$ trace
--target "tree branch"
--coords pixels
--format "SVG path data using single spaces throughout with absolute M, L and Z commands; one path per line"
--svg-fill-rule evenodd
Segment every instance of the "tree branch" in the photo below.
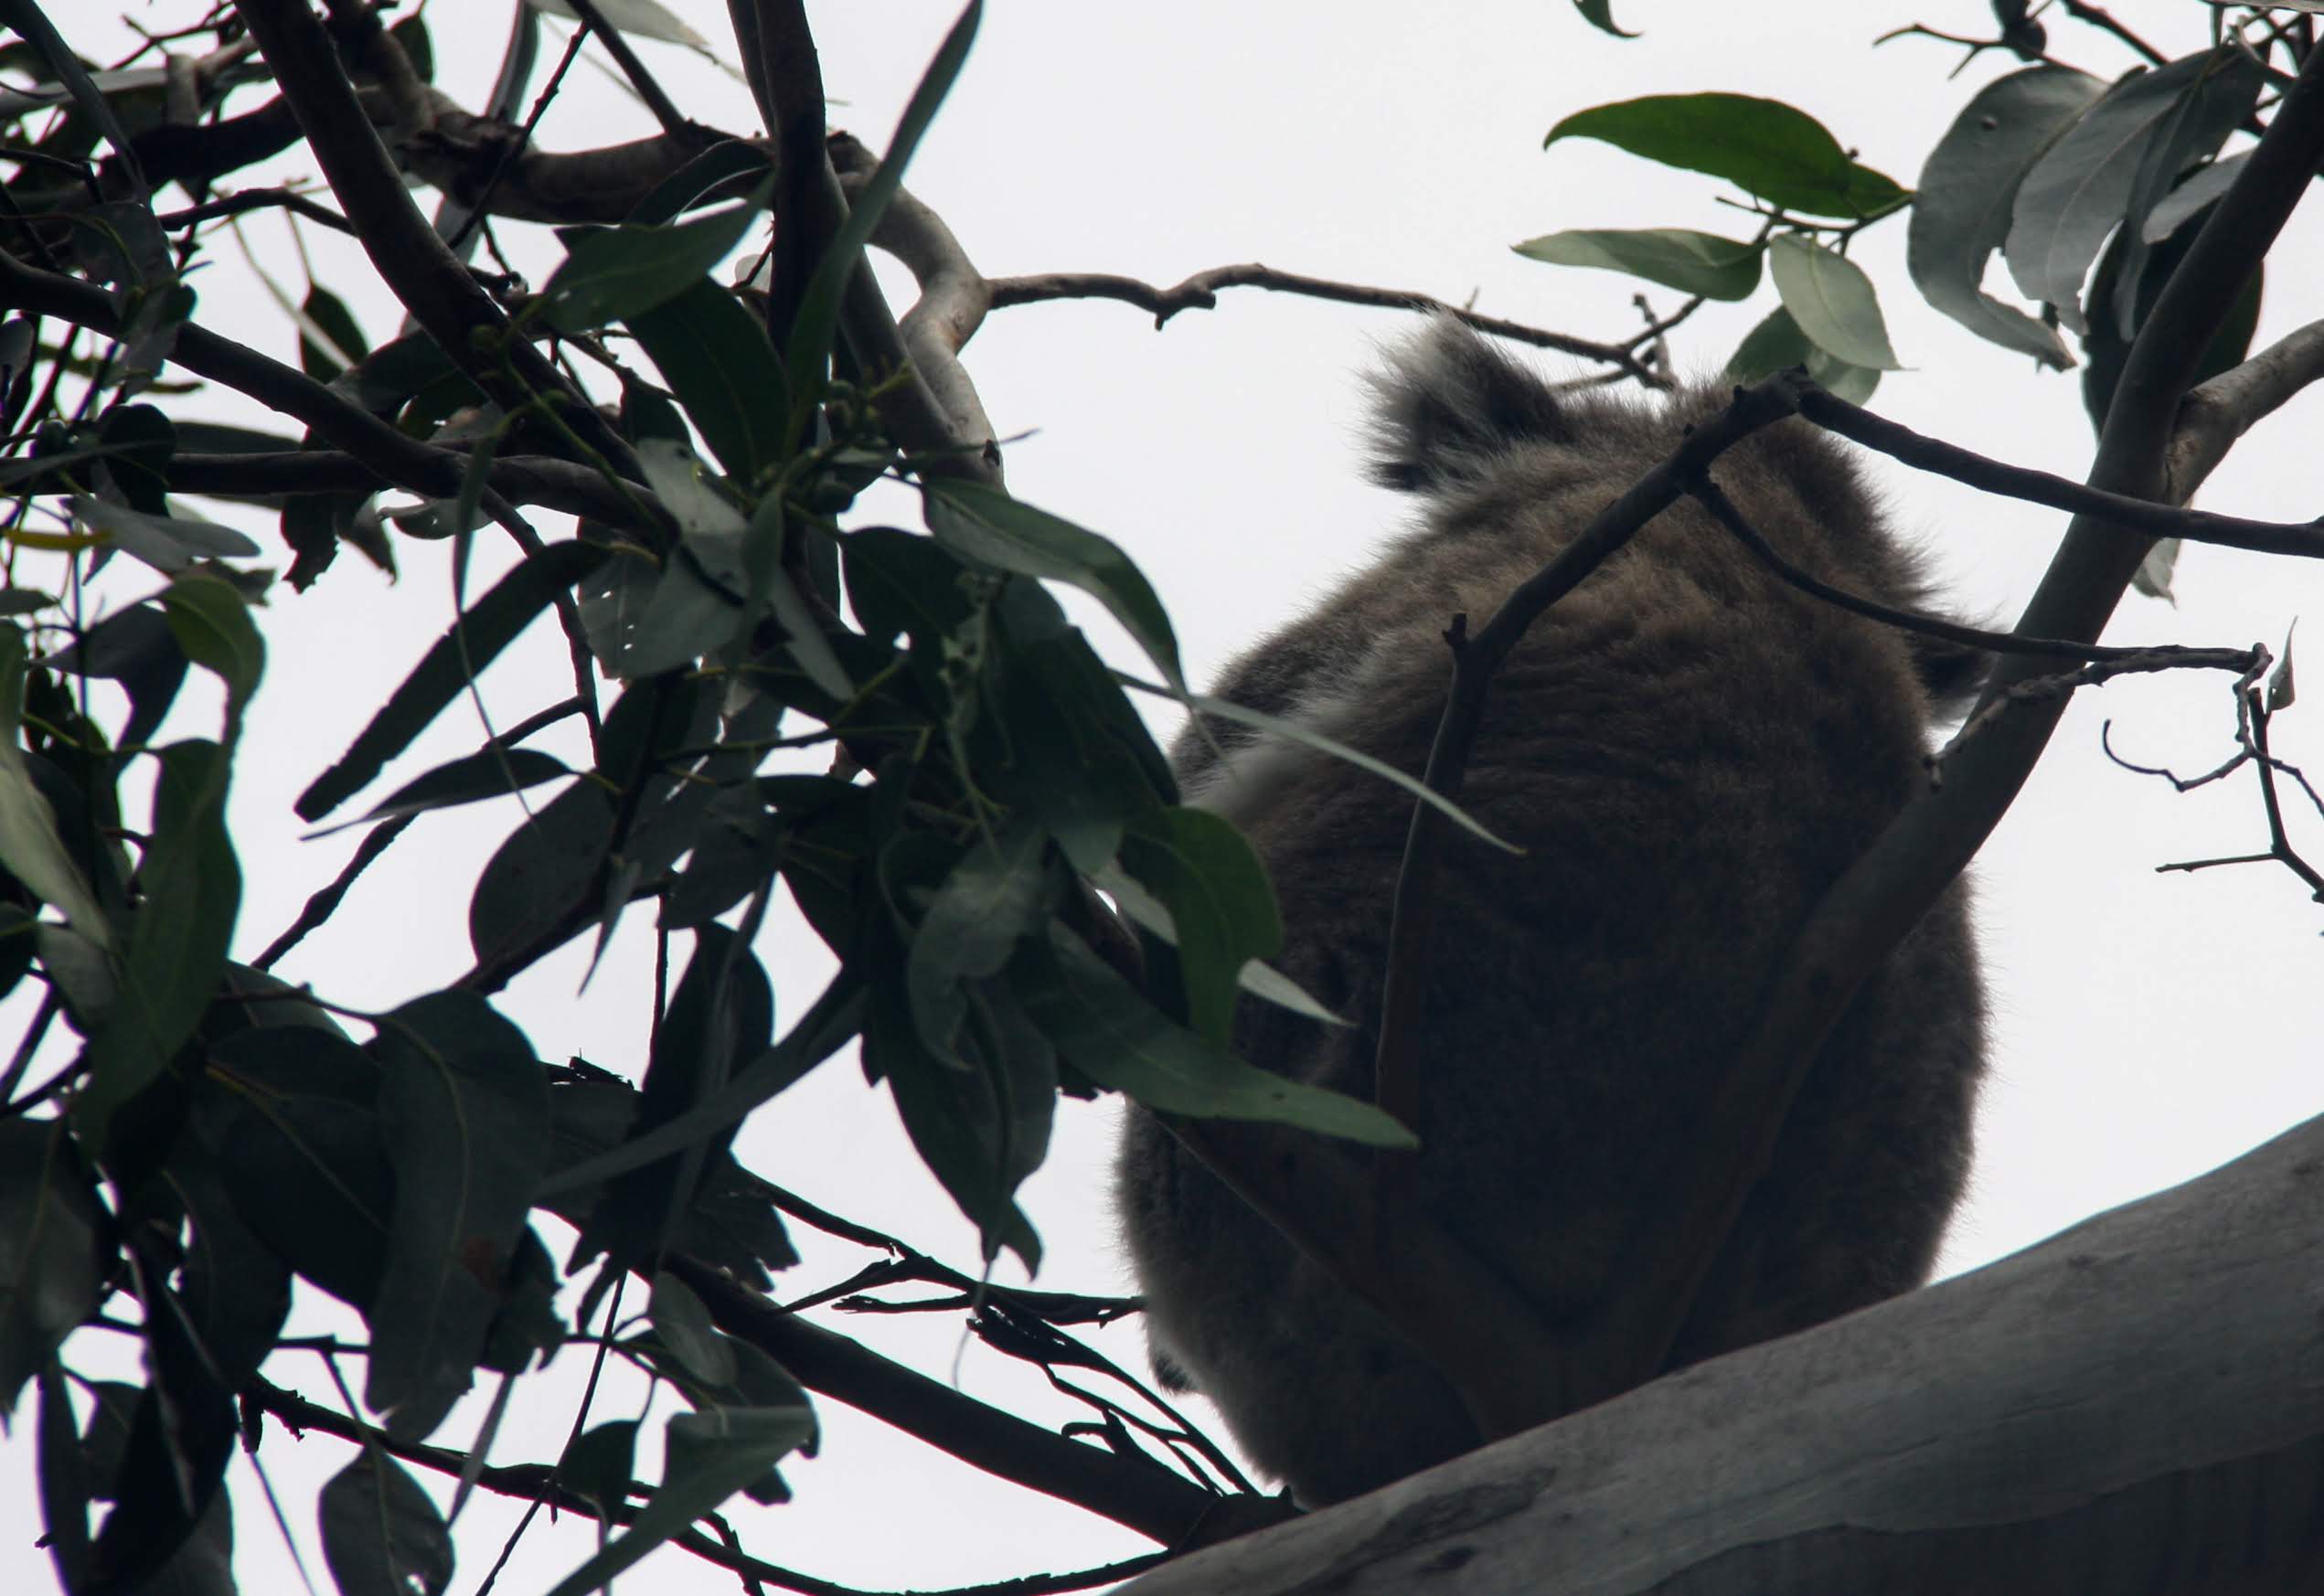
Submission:
M 1675 386 L 1668 377 L 1643 364 L 1630 346 L 1595 342 L 1473 312 L 1423 293 L 1348 283 L 1293 273 L 1254 262 L 1217 267 L 1194 274 L 1170 288 L 1159 288 L 1123 275 L 1085 272 L 1054 272 L 990 279 L 991 309 L 1062 299 L 1107 298 L 1129 303 L 1154 314 L 1157 329 L 1182 310 L 1215 308 L 1221 289 L 1252 287 L 1352 304 L 1453 316 L 1476 330 L 1505 339 L 1607 364 L 1647 388 L 1666 390 Z
M 626 476 L 641 476 L 628 445 L 529 342 L 511 328 L 502 312 L 419 211 L 375 132 L 324 27 L 303 0 L 236 0 L 236 8 L 270 64 L 324 172 L 382 280 L 452 360 L 512 417 L 538 401 L 554 404 L 582 442 Z

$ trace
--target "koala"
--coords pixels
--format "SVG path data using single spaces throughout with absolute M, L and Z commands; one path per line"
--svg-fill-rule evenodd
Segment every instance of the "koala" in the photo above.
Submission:
M 1534 625 L 1493 681 L 1461 801 L 1486 827 L 1526 850 L 1516 857 L 1455 828 L 1443 857 L 1419 1058 L 1424 1100 L 1411 1198 L 1556 1323 L 1573 1323 L 1632 1284 L 1632 1240 L 1709 1133 L 1703 1111 L 1750 1030 L 1786 948 L 1820 897 L 1917 790 L 1933 718 L 1960 708 L 1983 674 L 1978 655 L 1849 614 L 1780 582 L 1690 500 L 1664 511 Z M 1315 729 L 1417 776 L 1442 711 L 1450 669 L 1444 631 L 1457 612 L 1478 622 L 1728 397 L 1707 387 L 1651 405 L 1600 390 L 1559 391 L 1447 317 L 1394 356 L 1377 385 L 1374 473 L 1419 499 L 1418 523 L 1312 610 L 1228 666 L 1218 695 Z M 1973 1101 L 1985 1064 L 1985 1003 L 1963 887 L 1957 883 L 1864 986 L 1824 1046 L 1681 1333 L 1671 1367 L 1796 1331 L 1922 1283 L 1967 1177 Z M 1238 1200 L 1144 1111 L 1131 1110 L 1116 1159 L 1116 1202 L 1161 1378 L 1210 1396 L 1251 1461 L 1311 1507 L 1366 1492 L 1481 1443 L 1454 1389 L 1376 1314 Z M 1413 800 L 1402 791 L 1306 748 L 1218 720 L 1180 735 L 1172 756 L 1185 794 L 1245 831 L 1274 880 L 1286 935 L 1278 966 L 1351 1025 L 1338 1028 L 1246 998 L 1234 1027 L 1238 1055 L 1283 1074 L 1369 1099 L 1392 903 Z M 1792 561 L 1829 583 L 1897 607 L 1924 608 L 1929 582 L 1838 445 L 1802 420 L 1762 430 L 1720 457 L 1712 474 L 1754 527 Z

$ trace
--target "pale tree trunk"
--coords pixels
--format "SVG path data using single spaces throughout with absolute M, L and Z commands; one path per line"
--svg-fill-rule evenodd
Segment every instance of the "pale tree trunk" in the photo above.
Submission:
M 1942 1593 L 2299 1592 L 2324 1591 L 2324 1120 L 2317 1120 L 2201 1179 L 2105 1214 L 2002 1262 L 1792 1337 L 1705 1364 L 1360 1499 L 1187 1558 L 1125 1587 L 1138 1596 L 1513 1596 Z

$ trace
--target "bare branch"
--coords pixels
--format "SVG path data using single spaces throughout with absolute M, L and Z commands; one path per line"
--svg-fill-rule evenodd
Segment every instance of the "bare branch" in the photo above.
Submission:
M 1476 330 L 1512 341 L 1608 364 L 1648 388 L 1668 389 L 1672 379 L 1638 360 L 1632 345 L 1651 338 L 1652 331 L 1629 344 L 1600 343 L 1479 314 L 1421 293 L 1378 288 L 1305 276 L 1253 262 L 1211 268 L 1165 289 L 1127 277 L 1104 273 L 1057 272 L 990 279 L 991 308 L 996 309 L 1059 299 L 1107 298 L 1130 303 L 1155 314 L 1157 329 L 1182 310 L 1216 308 L 1218 292 L 1233 287 L 1252 287 L 1352 304 L 1453 316 Z

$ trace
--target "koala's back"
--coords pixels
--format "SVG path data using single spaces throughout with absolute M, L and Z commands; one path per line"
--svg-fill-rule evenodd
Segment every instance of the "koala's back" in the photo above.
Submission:
M 1455 832 L 1442 869 L 1420 1065 L 1426 1096 L 1417 1200 L 1553 1317 L 1580 1314 L 1625 1288 L 1634 1237 L 1665 1221 L 1706 1133 L 1700 1116 L 1805 915 L 1914 791 L 1935 698 L 1969 685 L 1972 662 L 1822 605 L 1779 583 L 1690 502 L 1665 512 L 1536 624 L 1493 682 L 1461 802 L 1488 827 L 1528 850 L 1516 858 Z M 1442 710 L 1450 662 L 1441 633 L 1455 612 L 1482 619 L 1724 399 L 1694 393 L 1662 410 L 1558 394 L 1449 322 L 1413 346 L 1381 382 L 1381 474 L 1424 495 L 1425 517 L 1377 563 L 1229 669 L 1220 695 L 1302 722 L 1417 775 Z M 1983 999 L 1961 891 L 1955 889 L 1865 987 L 1817 1060 L 1776 1152 L 1682 1335 L 1680 1362 L 1786 1333 L 1908 1289 L 1924 1278 L 1967 1176 L 1972 1098 L 1983 1061 Z M 1251 1458 L 1312 1505 L 1356 1494 L 1473 1447 L 1478 1439 L 1450 1388 L 1368 1311 L 1200 1169 L 1147 1115 L 1133 1112 L 1118 1165 L 1118 1198 L 1157 1355 L 1216 1401 Z M 1190 799 L 1231 816 L 1251 835 L 1275 880 L 1286 931 L 1284 971 L 1355 1025 L 1326 1028 L 1252 999 L 1241 1005 L 1235 1042 L 1252 1062 L 1368 1097 L 1391 908 L 1411 806 L 1402 793 L 1343 764 L 1218 723 L 1174 753 Z M 1836 448 L 1799 422 L 1767 430 L 1722 457 L 1712 473 L 1754 526 L 1791 559 L 1830 582 L 1897 605 L 1922 601 L 1923 581 Z

